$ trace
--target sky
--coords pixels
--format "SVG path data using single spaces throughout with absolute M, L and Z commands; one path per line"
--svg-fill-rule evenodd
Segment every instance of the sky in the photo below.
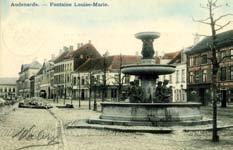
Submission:
M 156 39 L 154 43 L 155 50 L 160 54 L 177 51 L 193 45 L 194 41 L 194 36 L 196 33 L 205 34 L 210 34 L 210 29 L 208 26 L 194 22 L 191 17 L 198 19 L 205 18 L 209 15 L 207 11 L 199 6 L 206 6 L 206 0 L 117 0 L 29 0 L 1 0 L 0 9 L 0 77 L 17 77 L 20 70 L 21 64 L 26 64 L 36 60 L 42 63 L 46 60 L 50 59 L 52 54 L 58 55 L 63 46 L 68 46 L 73 45 L 76 50 L 78 43 L 87 43 L 90 39 L 91 42 L 102 55 L 107 51 L 112 55 L 122 54 L 129 55 L 134 55 L 141 52 L 142 44 L 140 40 L 136 39 L 134 35 L 139 32 L 148 31 L 160 32 L 160 38 Z M 94 2 L 107 3 L 108 7 L 49 7 L 50 2 L 90 3 Z M 216 17 L 222 14 L 229 13 L 233 13 L 233 0 L 218 0 L 224 7 L 218 9 L 216 13 Z M 10 7 L 12 3 L 20 3 L 37 2 L 39 5 L 46 4 L 45 6 L 35 7 Z M 222 31 L 233 29 L 233 23 Z M 226 17 L 222 23 L 227 20 L 233 20 L 233 17 Z M 229 6 L 225 6 L 226 2 Z

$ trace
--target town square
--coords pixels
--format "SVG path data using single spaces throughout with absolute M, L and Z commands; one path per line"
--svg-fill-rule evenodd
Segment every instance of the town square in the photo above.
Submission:
M 85 7 L 80 5 L 79 9 L 64 7 L 50 8 L 53 2 L 45 1 L 37 2 L 37 8 L 25 6 L 23 0 L 19 2 L 21 6 L 17 8 L 10 5 L 16 0 L 9 1 L 3 0 L 1 4 L 1 14 L 0 85 L 0 149 L 6 150 L 37 149 L 58 149 L 73 150 L 80 149 L 89 150 L 100 149 L 129 150 L 133 149 L 148 150 L 168 150 L 173 149 L 192 150 L 233 149 L 233 31 L 232 24 L 233 14 L 232 10 L 233 2 L 226 0 L 186 1 L 182 0 L 170 1 L 156 1 L 148 0 L 144 2 L 139 1 L 135 2 L 102 1 L 98 4 L 106 4 L 107 7 Z M 82 1 L 71 1 L 68 3 L 91 3 Z M 30 1 L 26 3 L 36 3 Z

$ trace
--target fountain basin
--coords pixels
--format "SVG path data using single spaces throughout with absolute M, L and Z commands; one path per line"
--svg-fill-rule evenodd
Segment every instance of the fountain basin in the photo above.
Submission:
M 186 125 L 193 125 L 206 124 L 211 122 L 211 120 L 204 120 L 200 112 L 200 108 L 201 104 L 199 103 L 120 103 L 105 102 L 101 103 L 102 109 L 102 113 L 99 118 L 95 119 L 89 119 L 89 123 L 94 124 L 100 124 L 123 125 L 129 125 L 150 126 L 163 126 Z
M 140 32 L 136 34 L 135 33 L 135 37 L 138 39 L 155 39 L 160 37 L 160 33 L 158 32 Z
M 122 73 L 126 74 L 135 75 L 146 75 L 144 76 L 151 75 L 163 75 L 173 73 L 175 70 L 175 66 L 171 65 L 167 65 L 153 64 L 135 64 L 131 65 L 128 65 L 122 66 Z

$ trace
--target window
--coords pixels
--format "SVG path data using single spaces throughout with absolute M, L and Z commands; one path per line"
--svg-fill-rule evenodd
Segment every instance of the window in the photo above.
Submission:
M 194 58 L 192 57 L 191 56 L 189 60 L 191 61 L 189 62 L 191 67 L 192 66 L 194 65 Z
M 231 59 L 233 59 L 233 49 L 230 50 Z
M 196 71 L 195 74 L 195 82 L 198 83 L 202 82 L 201 73 L 203 72 L 199 71 Z
M 73 85 L 76 85 L 76 77 L 74 77 L 73 80 Z
M 130 77 L 131 76 L 127 75 L 125 77 L 125 82 L 127 85 L 130 81 Z
M 170 73 L 169 78 L 169 80 L 172 85 L 172 75 Z
M 224 50 L 225 51 L 221 51 L 221 59 L 223 59 L 226 55 L 226 51 Z
M 230 78 L 228 79 L 233 80 L 233 66 L 230 66 Z
M 186 73 L 185 74 L 185 69 L 182 69 L 182 75 L 181 73 L 182 77 L 181 80 L 184 84 L 185 81 Z
M 205 82 L 207 81 L 207 70 L 203 70 L 202 75 L 202 81 Z
M 179 70 L 176 70 L 176 83 L 177 83 L 181 82 L 179 80 L 180 75 Z
M 202 62 L 200 63 L 204 64 L 207 64 L 207 55 L 205 54 L 206 55 L 202 55 Z
M 226 79 L 226 67 L 222 67 L 224 68 L 221 68 L 220 80 L 223 81 L 227 80 Z
M 194 73 L 192 72 L 190 72 L 190 79 L 189 77 L 190 83 L 194 83 Z
M 81 85 L 84 85 L 85 83 L 85 81 L 83 77 L 81 80 Z

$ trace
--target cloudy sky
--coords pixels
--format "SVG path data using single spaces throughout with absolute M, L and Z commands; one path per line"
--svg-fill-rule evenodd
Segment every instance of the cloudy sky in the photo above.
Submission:
M 138 32 L 147 31 L 153 31 L 160 32 L 161 37 L 155 41 L 154 46 L 156 51 L 160 54 L 167 52 L 177 51 L 185 47 L 192 46 L 195 33 L 210 34 L 208 26 L 199 24 L 192 21 L 192 17 L 199 18 L 203 18 L 207 17 L 207 10 L 200 8 L 200 4 L 205 5 L 207 0 L 128 0 L 48 0 L 0 0 L 1 4 L 0 21 L 1 21 L 0 32 L 0 76 L 17 77 L 21 64 L 28 63 L 34 60 L 38 60 L 42 63 L 45 60 L 49 60 L 52 54 L 58 55 L 60 49 L 64 46 L 68 46 L 73 45 L 75 49 L 78 43 L 87 43 L 89 39 L 101 54 L 107 51 L 112 55 L 119 54 L 126 54 L 133 55 L 141 51 L 141 41 L 135 39 L 134 34 Z M 79 3 L 105 2 L 110 6 L 101 8 L 85 7 L 49 7 L 49 2 L 75 2 Z M 218 9 L 215 16 L 223 14 L 227 12 L 233 13 L 233 0 L 217 0 L 222 4 L 228 4 L 229 6 Z M 10 7 L 11 2 L 36 2 L 39 4 L 44 4 L 48 5 L 34 8 L 20 7 Z M 222 30 L 223 31 L 233 29 L 233 24 Z M 232 16 L 225 19 L 232 20 Z

